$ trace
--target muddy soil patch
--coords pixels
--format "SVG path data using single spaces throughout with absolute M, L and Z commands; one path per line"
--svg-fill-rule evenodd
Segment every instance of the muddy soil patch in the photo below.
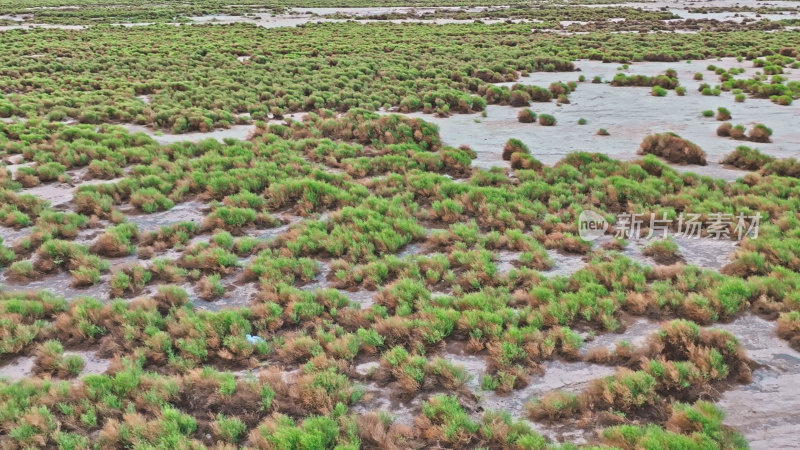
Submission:
M 732 332 L 740 341 L 750 357 L 763 366 L 753 371 L 753 382 L 747 385 L 738 386 L 724 393 L 718 404 L 725 411 L 727 416 L 724 423 L 738 429 L 748 440 L 752 449 L 784 449 L 797 448 L 797 433 L 800 428 L 800 364 L 800 353 L 790 348 L 787 342 L 776 337 L 775 322 L 769 322 L 753 315 L 747 315 L 729 324 L 724 324 L 715 326 Z

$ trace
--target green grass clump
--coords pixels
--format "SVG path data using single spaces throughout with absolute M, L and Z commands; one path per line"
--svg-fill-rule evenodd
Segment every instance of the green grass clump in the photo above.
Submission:
M 655 240 L 650 243 L 642 250 L 642 254 L 646 256 L 651 256 L 657 262 L 663 264 L 667 264 L 678 258 L 678 245 L 671 239 L 667 238 L 665 239 Z
M 772 129 L 763 124 L 758 123 L 754 125 L 749 131 L 747 136 L 748 140 L 755 142 L 767 143 L 771 142 L 771 137 L 773 133 Z
M 471 421 L 455 397 L 451 396 L 440 395 L 432 398 L 423 404 L 423 414 L 429 421 L 430 425 L 426 424 L 426 428 L 438 433 L 444 441 L 453 443 L 460 442 L 469 441 L 469 435 L 477 431 L 479 426 L 476 422 Z
M 789 341 L 791 346 L 795 349 L 800 348 L 800 312 L 796 311 L 789 311 L 791 312 L 782 313 L 779 317 L 777 323 L 778 336 Z
M 207 300 L 218 298 L 223 295 L 225 291 L 225 287 L 221 282 L 221 274 L 215 273 L 201 279 L 198 284 L 199 288 L 199 295 L 202 299 Z
M 171 42 L 145 29 L 125 33 L 152 57 L 182 55 L 138 78 L 124 57 L 115 65 L 75 65 L 89 54 L 64 31 L 37 30 L 7 35 L 17 45 L 30 34 L 58 39 L 58 63 L 67 66 L 55 76 L 45 63 L 7 57 L 6 81 L 15 94 L 0 100 L 0 111 L 26 112 L 29 121 L 0 125 L 5 158 L 21 153 L 34 169 L 54 161 L 85 178 L 115 176 L 114 182 L 84 184 L 56 210 L 24 191 L 10 173 L 0 173 L 0 221 L 23 237 L 2 243 L 13 251 L 5 279 L 16 290 L 32 279 L 49 287 L 70 271 L 77 282 L 66 291 L 69 301 L 44 293 L 0 292 L 0 351 L 8 361 L 38 351 L 71 377 L 79 363 L 62 349 L 84 348 L 119 357 L 108 374 L 87 376 L 68 385 L 46 379 L 0 384 L 0 409 L 7 411 L 3 424 L 12 446 L 198 447 L 209 444 L 280 448 L 421 446 L 543 448 L 546 440 L 503 412 L 469 413 L 464 407 L 471 373 L 446 357 L 460 351 L 487 359 L 480 386 L 500 394 L 524 388 L 551 359 L 584 360 L 630 368 L 590 384 L 582 393 L 542 395 L 533 405 L 534 416 L 556 421 L 625 415 L 627 429 L 595 444 L 648 447 L 654 441 L 728 448 L 714 429 L 712 415 L 685 409 L 673 399 L 694 402 L 700 393 L 722 391 L 748 377 L 751 364 L 735 337 L 711 326 L 751 310 L 779 317 L 780 337 L 796 342 L 797 277 L 797 160 L 767 160 L 755 152 L 739 151 L 739 159 L 761 163 L 760 172 L 729 182 L 674 169 L 650 153 L 635 161 L 618 161 L 599 153 L 571 153 L 552 165 L 536 161 L 520 140 L 508 140 L 510 170 L 473 168 L 473 150 L 444 145 L 435 126 L 420 119 L 369 111 L 387 106 L 446 115 L 481 110 L 488 104 L 564 99 L 577 85 L 556 82 L 547 88 L 497 86 L 533 70 L 569 70 L 573 56 L 612 61 L 686 57 L 707 54 L 707 36 L 669 36 L 687 47 L 655 46 L 650 40 L 610 34 L 552 37 L 547 32 L 528 43 L 529 25 L 497 24 L 494 34 L 481 24 L 448 26 L 321 24 L 266 33 L 251 26 L 154 28 L 175 38 Z M 764 213 L 759 237 L 744 240 L 721 273 L 688 265 L 646 267 L 619 253 L 624 242 L 593 246 L 576 236 L 577 213 L 589 209 L 613 221 L 621 210 L 676 217 L 679 212 Z M 245 110 L 260 122 L 251 140 L 200 141 L 160 146 L 147 137 L 102 122 L 130 120 L 164 129 L 199 130 L 240 122 Z M 413 439 L 370 410 L 373 381 L 388 395 L 418 396 L 447 391 L 454 396 L 428 402 L 416 419 Z M 614 349 L 582 355 L 583 337 L 620 330 L 628 315 L 676 318 L 638 346 L 622 343 Z M 781 32 L 759 34 L 759 47 L 739 45 L 754 33 L 736 30 L 737 44 L 711 49 L 721 55 L 781 48 L 794 36 Z M 719 88 L 768 99 L 754 90 L 790 93 L 790 82 L 772 78 L 751 89 L 729 71 Z M 147 191 L 181 205 L 168 213 L 145 217 L 131 210 Z M 447 65 L 450 37 L 480 36 L 481 51 Z M 115 30 L 87 30 L 96 47 L 134 52 Z M 93 86 L 74 72 L 121 81 L 103 87 L 103 97 L 63 86 Z M 59 108 L 55 114 L 97 123 L 73 126 L 37 119 Z M 308 109 L 308 118 L 267 125 L 266 119 Z M 350 41 L 368 31 L 380 34 L 380 49 Z M 63 172 L 55 166 L 22 174 L 32 182 Z M 566 43 L 575 45 L 556 59 L 544 49 Z M 36 74 L 32 83 L 15 86 L 15 72 Z M 553 259 L 575 272 L 552 277 Z M 685 149 L 685 142 L 665 138 L 664 150 Z M 379 362 L 365 375 L 353 367 L 367 361 Z M 242 89 L 219 84 L 234 74 Z M 437 64 L 408 65 L 412 55 Z M 106 302 L 75 294 L 109 295 Z M 769 65 L 790 66 L 769 54 Z M 227 297 L 214 306 L 197 300 Z M 652 247 L 676 253 L 665 242 Z M 148 225 L 143 232 L 125 219 Z M 266 87 L 254 74 L 276 82 Z M 150 95 L 148 105 L 132 95 Z M 245 65 L 235 58 L 253 53 Z
M 557 122 L 555 117 L 551 115 L 547 114 L 540 114 L 538 118 L 539 122 L 540 125 L 545 126 L 554 126 Z
M 132 223 L 124 223 L 113 227 L 109 227 L 91 246 L 91 251 L 103 256 L 114 257 L 119 257 L 126 256 L 134 252 L 136 247 L 132 244 L 138 237 L 138 227 Z
M 216 226 L 223 227 L 227 229 L 237 229 L 251 225 L 255 223 L 257 216 L 256 211 L 250 208 L 224 207 L 218 207 L 208 217 L 206 221 L 212 226 Z
M 668 92 L 667 90 L 659 86 L 653 86 L 651 91 L 651 95 L 655 96 L 662 97 L 666 96 Z
M 80 373 L 84 366 L 84 362 L 81 356 L 77 355 L 69 355 L 65 356 L 63 346 L 59 341 L 54 340 L 50 340 L 43 343 L 37 348 L 35 365 L 37 372 L 46 373 L 63 378 L 76 376 Z
M 741 435 L 722 424 L 724 413 L 712 403 L 704 401 L 699 401 L 694 404 L 677 403 L 674 407 L 668 423 L 672 425 L 670 431 L 654 425 L 641 426 L 631 425 L 620 425 L 604 429 L 601 436 L 605 445 L 622 448 L 647 447 L 653 445 L 663 446 L 667 448 L 748 448 L 747 442 Z M 693 432 L 698 429 L 703 431 Z
M 624 73 L 617 73 L 611 83 L 612 86 L 634 86 L 657 87 L 661 89 L 653 92 L 661 92 L 661 90 L 674 89 L 679 85 L 674 71 L 668 70 L 665 74 L 652 77 L 641 75 L 627 75 Z M 665 91 L 663 95 L 667 95 Z
M 36 167 L 36 174 L 39 179 L 43 182 L 50 182 L 55 181 L 66 171 L 66 167 L 64 165 L 57 162 L 47 162 L 49 163 L 42 164 Z
M 774 174 L 787 177 L 800 178 L 800 162 L 794 158 L 789 158 L 787 159 L 780 159 L 767 164 L 764 168 L 763 173 L 766 175 Z
M 305 446 L 309 448 L 333 448 L 339 438 L 339 426 L 335 418 L 324 416 L 312 416 L 302 420 L 299 424 L 286 415 L 280 415 L 270 420 L 269 426 L 261 425 L 257 428 L 259 435 L 268 445 L 277 448 L 295 449 Z
M 222 439 L 224 442 L 231 443 L 237 443 L 247 429 L 247 426 L 238 417 L 228 417 L 221 413 L 217 415 L 216 420 L 212 426 L 215 432 L 215 435 Z
M 7 266 L 14 261 L 16 257 L 15 252 L 11 249 L 3 245 L 3 240 L 0 236 L 0 269 Z
M 546 419 L 551 421 L 564 417 L 572 416 L 579 408 L 579 400 L 577 394 L 559 391 L 553 391 L 540 398 L 533 399 L 526 404 L 529 416 L 534 420 L 539 420 Z
M 691 164 L 706 165 L 706 154 L 700 147 L 693 143 L 682 138 L 676 134 L 672 133 L 662 133 L 647 136 L 642 142 L 639 149 L 639 154 L 650 154 L 662 157 L 670 162 L 682 164 Z
M 530 109 L 529 108 L 525 108 L 518 113 L 518 121 L 522 123 L 535 123 L 537 119 L 537 114 Z
M 131 195 L 131 204 L 142 210 L 144 213 L 153 213 L 157 211 L 163 211 L 171 209 L 174 205 L 174 202 L 167 197 L 160 191 L 153 187 L 149 187 L 138 190 Z
M 514 138 L 510 138 L 506 143 L 504 147 L 502 156 L 504 160 L 510 160 L 514 154 L 519 153 L 529 155 L 530 151 L 526 145 L 521 141 Z
M 744 146 L 738 146 L 732 153 L 728 155 L 720 162 L 723 164 L 728 164 L 743 170 L 759 170 L 776 159 L 772 157 L 764 154 L 759 151 L 760 150 Z

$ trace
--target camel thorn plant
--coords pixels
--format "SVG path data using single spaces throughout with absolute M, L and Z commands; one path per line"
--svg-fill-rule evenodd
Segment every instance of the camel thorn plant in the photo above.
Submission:
M 671 239 L 667 238 L 668 239 L 656 240 L 651 242 L 642 250 L 642 254 L 646 256 L 651 256 L 658 264 L 669 265 L 680 259 L 680 257 L 677 244 Z
M 535 123 L 537 119 L 537 114 L 528 108 L 523 108 L 518 114 L 518 121 L 522 123 Z
M 32 363 L 31 374 L 0 381 L 0 424 L 4 445 L 15 448 L 429 448 L 438 447 L 542 449 L 559 445 L 534 431 L 526 418 L 592 436 L 591 445 L 603 448 L 744 448 L 744 441 L 722 422 L 722 412 L 704 399 L 748 382 L 754 367 L 736 337 L 714 326 L 758 314 L 788 345 L 797 347 L 798 221 L 796 217 L 800 164 L 793 158 L 774 159 L 754 150 L 735 149 L 727 163 L 755 171 L 732 181 L 675 169 L 659 158 L 702 164 L 704 153 L 675 135 L 646 137 L 641 158 L 617 160 L 601 153 L 572 152 L 547 165 L 537 159 L 536 139 L 507 141 L 501 151 L 509 166 L 485 169 L 486 159 L 468 146 L 452 147 L 423 113 L 439 115 L 444 128 L 459 114 L 487 117 L 487 109 L 520 113 L 537 101 L 545 111 L 579 109 L 574 81 L 576 68 L 602 60 L 622 67 L 612 84 L 686 93 L 674 69 L 651 77 L 634 74 L 641 63 L 739 56 L 761 72 L 746 80 L 739 69 L 712 68 L 703 95 L 746 95 L 751 109 L 768 100 L 787 105 L 800 92 L 786 72 L 797 67 L 798 36 L 776 20 L 737 24 L 702 19 L 679 24 L 705 30 L 701 33 L 633 33 L 657 23 L 659 29 L 679 30 L 672 13 L 631 8 L 533 8 L 519 6 L 481 11 L 434 11 L 428 16 L 457 19 L 449 24 L 392 23 L 403 14 L 391 11 L 371 23 L 341 21 L 267 30 L 249 23 L 175 26 L 164 23 L 207 14 L 257 12 L 249 5 L 222 8 L 205 0 L 189 6 L 89 5 L 76 9 L 29 9 L 32 0 L 20 0 L 13 6 L 37 23 L 121 22 L 152 17 L 158 24 L 139 27 L 90 26 L 80 30 L 36 29 L 3 31 L 0 109 L 0 269 L 0 355 L 5 371 Z M 623 212 L 677 218 L 681 213 L 749 215 L 762 213 L 759 233 L 740 240 L 721 271 L 682 263 L 673 241 L 654 241 L 646 250 L 665 264 L 647 265 L 627 257 L 631 242 L 611 237 Z M 558 364 L 570 369 L 590 362 L 595 377 L 575 392 L 540 392 L 528 405 L 528 418 L 488 407 L 525 393 Z M 660 323 L 640 344 L 586 345 L 592 338 L 611 338 L 644 318 Z M 579 217 L 593 210 L 610 224 L 605 237 L 594 242 L 582 238 Z M 589 19 L 590 35 L 543 32 L 566 18 Z M 721 122 L 723 132 L 743 140 L 771 134 Z M 101 375 L 89 359 L 81 364 L 72 349 L 110 361 Z M 551 72 L 544 86 L 527 83 L 539 72 Z M 498 24 L 470 23 L 479 18 L 499 19 Z M 245 139 L 202 137 L 235 135 L 250 132 Z M 587 95 L 604 86 L 581 84 Z M 532 123 L 549 117 L 523 113 Z M 386 401 L 404 406 L 382 411 Z
M 693 143 L 680 137 L 674 133 L 648 135 L 642 142 L 639 149 L 639 154 L 651 154 L 665 158 L 668 161 L 681 164 L 687 164 L 706 165 L 706 154 L 700 147 Z

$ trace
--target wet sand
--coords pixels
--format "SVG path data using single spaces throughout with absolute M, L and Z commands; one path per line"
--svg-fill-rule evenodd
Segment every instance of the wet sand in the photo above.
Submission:
M 680 84 L 687 88 L 687 94 L 681 97 L 670 91 L 666 97 L 653 97 L 647 87 L 615 87 L 608 84 L 594 84 L 590 82 L 595 75 L 609 82 L 622 65 L 580 60 L 576 64 L 581 72 L 536 72 L 520 79 L 519 83 L 547 87 L 553 82 L 577 81 L 580 75 L 587 77 L 570 96 L 570 103 L 558 106 L 556 102 L 530 104 L 530 109 L 539 114 L 550 114 L 557 118 L 557 125 L 550 127 L 518 122 L 517 115 L 521 109 L 508 106 L 488 105 L 485 119 L 479 114 L 455 114 L 445 119 L 418 112 L 407 115 L 438 124 L 443 143 L 453 146 L 469 145 L 478 155 L 472 166 L 488 169 L 495 166 L 508 167 L 508 162 L 502 160 L 502 148 L 509 138 L 518 138 L 529 147 L 533 156 L 548 165 L 554 164 L 570 153 L 577 151 L 598 152 L 620 160 L 638 159 L 637 150 L 644 137 L 651 133 L 673 132 L 699 145 L 707 154 L 708 166 L 673 165 L 679 171 L 688 171 L 732 181 L 748 172 L 721 166 L 719 161 L 741 144 L 756 147 L 764 153 L 780 158 L 797 157 L 800 146 L 800 130 L 796 126 L 796 119 L 800 114 L 800 103 L 782 107 L 765 99 L 748 98 L 744 103 L 736 103 L 731 92 L 724 92 L 719 96 L 704 96 L 697 90 L 702 81 L 693 81 L 694 72 L 702 72 L 710 85 L 716 84 L 718 78 L 705 68 L 710 64 L 720 67 L 744 67 L 748 70 L 736 78 L 750 77 L 756 71 L 751 62 L 728 58 L 721 61 L 713 60 L 668 63 L 648 62 L 631 64 L 624 73 L 654 76 L 672 68 L 677 71 Z M 701 111 L 727 107 L 732 113 L 731 123 L 744 125 L 749 129 L 754 123 L 763 123 L 774 130 L 773 143 L 753 143 L 716 136 L 716 128 L 722 123 L 712 118 L 702 118 Z M 789 79 L 800 79 L 800 70 L 790 70 Z M 605 128 L 611 136 L 596 136 L 599 128 Z M 576 124 L 581 117 L 589 122 L 585 125 Z M 513 83 L 500 83 L 510 87 Z
M 763 366 L 753 372 L 753 383 L 738 386 L 724 393 L 718 404 L 727 414 L 725 424 L 732 426 L 742 432 L 753 450 L 782 449 L 796 449 L 798 444 L 797 433 L 800 427 L 800 353 L 790 348 L 787 342 L 778 338 L 775 329 L 775 324 L 752 315 L 746 315 L 729 324 L 717 325 L 731 332 L 737 337 L 747 351 L 748 355 Z

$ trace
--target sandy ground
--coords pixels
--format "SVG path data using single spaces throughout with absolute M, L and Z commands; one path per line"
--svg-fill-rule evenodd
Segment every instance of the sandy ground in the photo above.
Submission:
M 694 72 L 702 72 L 710 85 L 715 85 L 718 78 L 705 68 L 711 63 L 719 67 L 743 67 L 748 70 L 736 78 L 749 77 L 758 70 L 749 61 L 737 62 L 732 57 L 720 61 L 712 60 L 667 63 L 647 62 L 632 64 L 624 72 L 628 74 L 658 75 L 671 68 L 677 71 L 680 84 L 687 87 L 687 94 L 681 97 L 670 91 L 666 97 L 653 97 L 647 87 L 615 87 L 605 83 L 595 84 L 590 82 L 596 75 L 609 82 L 622 65 L 583 60 L 575 63 L 580 72 L 537 72 L 521 78 L 520 83 L 548 87 L 550 83 L 576 81 L 581 74 L 587 78 L 570 96 L 570 103 L 559 106 L 554 102 L 533 104 L 529 107 L 538 114 L 545 113 L 555 116 L 558 122 L 556 126 L 550 127 L 517 122 L 517 114 L 522 108 L 493 105 L 487 106 L 487 116 L 455 114 L 447 119 L 417 112 L 408 115 L 438 124 L 443 142 L 452 146 L 468 145 L 479 154 L 474 166 L 484 168 L 495 166 L 507 167 L 508 163 L 501 158 L 503 145 L 510 138 L 518 138 L 529 147 L 533 156 L 548 165 L 553 165 L 569 153 L 577 151 L 599 152 L 616 159 L 631 160 L 639 157 L 636 152 L 643 138 L 648 134 L 671 131 L 699 145 L 708 155 L 708 166 L 675 166 L 679 170 L 732 180 L 747 172 L 720 166 L 717 162 L 740 145 L 756 147 L 766 154 L 781 158 L 800 156 L 800 130 L 796 126 L 796 119 L 800 114 L 800 103 L 782 107 L 765 99 L 748 98 L 744 103 L 735 103 L 733 93 L 724 92 L 719 96 L 704 96 L 697 90 L 702 81 L 693 81 Z M 731 123 L 749 127 L 756 123 L 763 123 L 773 129 L 773 143 L 750 143 L 716 136 L 716 128 L 722 123 L 712 118 L 703 118 L 700 112 L 726 106 L 732 113 Z M 791 80 L 800 79 L 800 70 L 790 70 L 786 77 Z M 611 136 L 596 136 L 598 128 L 605 128 Z M 581 117 L 589 122 L 585 125 L 576 124 Z M 515 83 L 500 83 L 509 86 Z

